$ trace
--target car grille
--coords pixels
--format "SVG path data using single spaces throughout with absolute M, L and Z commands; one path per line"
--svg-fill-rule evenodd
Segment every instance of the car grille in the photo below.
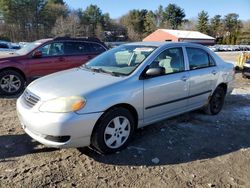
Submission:
M 40 101 L 40 97 L 37 96 L 30 92 L 26 90 L 25 90 L 22 97 L 24 102 L 28 107 L 32 108 Z

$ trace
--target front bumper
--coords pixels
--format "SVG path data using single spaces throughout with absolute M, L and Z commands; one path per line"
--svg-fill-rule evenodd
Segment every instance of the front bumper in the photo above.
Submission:
M 51 113 L 39 112 L 33 111 L 26 106 L 22 101 L 21 96 L 17 101 L 17 111 L 18 117 L 25 132 L 34 139 L 43 144 L 52 147 L 60 148 L 77 147 L 82 147 L 90 145 L 90 140 L 93 129 L 95 124 L 102 114 L 102 112 L 81 115 L 74 113 Z M 46 138 L 51 137 L 65 137 L 64 136 L 70 137 L 67 141 L 61 142 L 63 141 L 57 142 Z

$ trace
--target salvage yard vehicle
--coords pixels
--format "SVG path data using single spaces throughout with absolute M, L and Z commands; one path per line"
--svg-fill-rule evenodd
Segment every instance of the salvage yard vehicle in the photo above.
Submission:
M 128 144 L 133 134 L 136 129 L 173 116 L 197 109 L 203 108 L 206 113 L 213 115 L 218 114 L 222 109 L 226 94 L 232 91 L 231 85 L 234 78 L 234 68 L 232 64 L 226 63 L 213 52 L 207 48 L 198 44 L 184 43 L 139 42 L 126 44 L 110 50 L 95 58 L 83 66 L 44 77 L 35 81 L 28 86 L 23 94 L 17 101 L 17 111 L 22 127 L 26 133 L 39 142 L 48 146 L 60 148 L 91 146 L 103 154 L 112 153 L 124 149 Z
M 96 38 L 79 38 L 59 37 L 52 39 L 44 39 L 36 41 L 25 46 L 21 49 L 11 53 L 1 56 L 0 61 L 0 94 L 7 95 L 14 95 L 18 94 L 24 90 L 26 84 L 35 79 L 55 72 L 80 66 L 96 56 L 107 50 L 107 48 L 103 42 Z
M 250 80 L 250 59 L 248 59 L 243 66 L 242 73 L 243 77 L 245 78 L 249 78 Z
M 16 44 L 4 41 L 0 41 L 0 52 L 12 52 L 16 50 L 20 49 L 20 46 Z

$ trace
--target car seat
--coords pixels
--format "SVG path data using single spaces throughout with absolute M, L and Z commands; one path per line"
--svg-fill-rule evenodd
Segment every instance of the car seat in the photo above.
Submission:
M 170 56 L 166 56 L 165 59 L 160 60 L 159 65 L 161 67 L 165 68 L 165 72 L 166 74 L 174 72 L 174 70 L 171 66 L 172 57 Z

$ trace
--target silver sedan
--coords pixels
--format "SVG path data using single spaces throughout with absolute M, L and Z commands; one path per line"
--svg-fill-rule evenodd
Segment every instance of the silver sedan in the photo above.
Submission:
M 17 101 L 17 111 L 22 126 L 26 133 L 39 142 L 49 146 L 58 148 L 92 146 L 97 150 L 103 153 L 113 153 L 126 147 L 136 129 L 173 116 L 197 109 L 202 108 L 209 114 L 214 115 L 221 111 L 226 94 L 232 90 L 231 85 L 234 78 L 234 69 L 232 64 L 226 63 L 213 52 L 201 45 L 186 43 L 149 43 L 141 42 L 126 44 L 115 48 L 97 57 L 81 67 L 53 74 L 37 80 L 30 84 L 22 95 Z

